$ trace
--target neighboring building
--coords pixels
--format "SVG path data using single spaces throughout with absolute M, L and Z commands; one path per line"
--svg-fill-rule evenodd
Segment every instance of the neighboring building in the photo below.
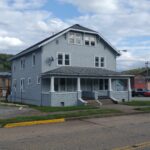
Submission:
M 126 100 L 130 100 L 131 91 L 130 84 L 130 76 L 121 74 L 116 72 L 116 58 L 120 55 L 118 51 L 97 32 L 92 30 L 76 24 L 32 46 L 27 49 L 16 55 L 11 59 L 12 63 L 12 78 L 11 97 L 12 101 L 16 101 L 26 103 L 38 105 L 61 106 L 70 106 L 85 103 L 84 99 L 98 99 L 104 97 L 108 97 L 118 100 L 116 101 Z
M 10 88 L 10 84 L 11 74 L 10 72 L 0 72 L 0 97 L 6 97 L 6 94 L 9 93 Z
M 135 89 L 145 89 L 150 90 L 150 78 L 149 73 L 150 69 L 147 73 L 147 70 L 145 70 L 137 74 L 134 74 L 134 77 L 132 81 L 132 88 Z

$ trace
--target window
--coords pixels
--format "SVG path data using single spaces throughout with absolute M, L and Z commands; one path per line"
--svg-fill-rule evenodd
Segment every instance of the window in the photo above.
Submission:
M 94 36 L 90 35 L 85 35 L 84 39 L 85 43 L 85 45 L 94 46 L 95 46 L 96 40 L 96 38 Z
M 104 57 L 100 57 L 96 56 L 95 59 L 95 67 L 99 67 L 104 68 L 105 66 L 105 58 Z
M 100 62 L 101 60 L 100 65 L 101 63 L 101 67 L 104 67 L 105 64 L 104 63 L 105 59 L 104 61 L 104 57 L 101 57 Z
M 85 45 L 90 45 L 90 40 L 89 36 L 85 36 Z
M 103 80 L 104 81 L 105 80 L 101 79 L 99 81 L 99 90 L 103 90 L 104 84 Z
M 17 84 L 17 80 L 15 78 L 13 81 L 13 87 L 16 91 Z
M 76 44 L 81 45 L 82 43 L 82 34 L 78 33 L 76 33 L 76 38 L 75 36 L 76 42 Z
M 41 79 L 38 75 L 37 77 L 37 84 L 40 84 L 41 83 Z
M 95 39 L 92 35 L 90 38 L 91 46 L 95 46 Z
M 55 83 L 54 87 L 55 91 L 63 92 L 61 91 L 65 92 L 63 91 L 72 92 L 77 90 L 77 80 L 73 78 L 68 79 L 70 78 L 55 78 Z
M 23 91 L 24 91 L 25 85 L 25 79 L 23 77 L 20 81 L 20 90 Z
M 32 84 L 31 83 L 31 78 L 29 76 L 28 81 L 28 85 Z
M 59 53 L 58 56 L 58 65 L 64 65 L 69 66 L 70 64 L 70 55 L 68 54 L 63 54 Z
M 32 56 L 32 66 L 35 66 L 36 62 L 36 58 L 34 53 Z
M 81 45 L 82 43 L 82 34 L 80 33 L 70 32 L 69 37 L 69 42 L 70 44 L 74 44 Z
M 95 67 L 99 67 L 99 57 L 95 57 Z
M 70 32 L 69 37 L 69 42 L 70 44 L 74 44 L 75 42 L 75 37 L 74 33 Z
M 65 65 L 70 65 L 70 63 L 69 54 L 65 54 Z
M 108 90 L 108 79 L 99 79 L 99 90 Z
M 25 67 L 25 59 L 21 59 L 20 66 L 21 64 L 21 69 L 24 69 Z
M 58 54 L 58 65 L 63 65 L 63 54 Z

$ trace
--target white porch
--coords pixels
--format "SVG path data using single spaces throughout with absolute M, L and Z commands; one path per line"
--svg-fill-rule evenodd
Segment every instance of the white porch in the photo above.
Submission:
M 42 94 L 44 98 L 43 102 L 45 98 L 47 99 L 51 99 L 50 101 L 50 105 L 63 105 L 67 106 L 72 105 L 77 105 L 78 103 L 78 99 L 81 98 L 84 100 L 89 99 L 101 99 L 102 97 L 106 97 L 113 98 L 119 101 L 125 100 L 126 101 L 130 100 L 131 91 L 130 78 L 109 77 L 90 78 L 82 77 L 63 77 L 52 76 L 48 77 L 42 78 Z

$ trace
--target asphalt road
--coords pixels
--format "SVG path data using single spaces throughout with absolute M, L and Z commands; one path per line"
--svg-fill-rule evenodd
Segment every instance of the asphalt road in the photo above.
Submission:
M 58 124 L 40 125 L 33 126 L 27 127 L 20 127 L 7 129 L 3 128 L 0 129 L 0 150 L 109 150 L 113 149 L 114 150 L 118 150 L 123 147 L 126 147 L 122 150 L 131 150 L 135 149 L 146 150 L 150 150 L 150 114 L 140 114 L 142 115 L 123 116 L 117 117 L 101 118 L 97 118 L 82 120 L 70 121 L 63 123 Z

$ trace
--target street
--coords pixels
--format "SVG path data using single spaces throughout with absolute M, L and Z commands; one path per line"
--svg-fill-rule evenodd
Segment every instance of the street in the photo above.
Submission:
M 7 129 L 2 127 L 0 130 L 0 150 L 112 150 L 118 150 L 123 147 L 128 147 L 123 149 L 126 150 L 132 148 L 140 150 L 150 150 L 150 114 L 139 114 L 141 115 L 120 116 L 116 117 L 100 118 L 96 118 L 81 120 L 70 121 L 63 123 L 57 124 L 39 125 L 27 127 L 20 127 Z M 142 145 L 140 147 L 136 146 L 136 144 Z

